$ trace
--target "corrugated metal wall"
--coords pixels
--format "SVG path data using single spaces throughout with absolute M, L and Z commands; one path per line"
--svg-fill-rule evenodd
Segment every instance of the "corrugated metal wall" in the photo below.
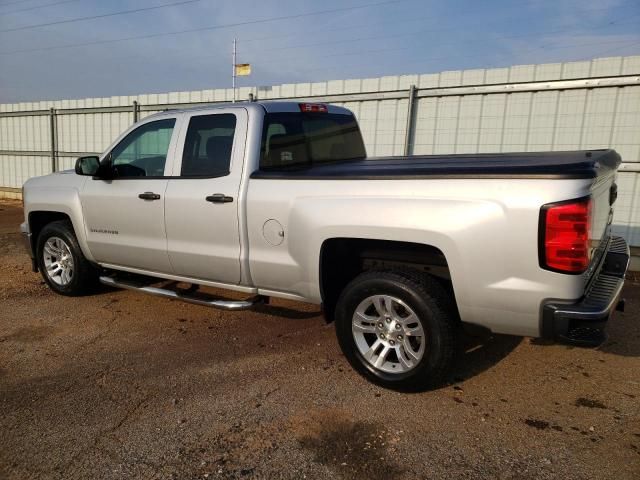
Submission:
M 247 99 L 250 93 L 262 99 L 307 98 L 324 99 L 351 109 L 357 115 L 370 156 L 398 155 L 407 150 L 414 154 L 562 150 L 613 147 L 621 153 L 625 162 L 619 176 L 620 193 L 615 220 L 615 230 L 633 245 L 640 246 L 640 56 L 607 58 L 578 62 L 515 66 L 508 68 L 466 70 L 429 74 L 294 84 L 238 89 L 238 98 Z M 28 177 L 49 173 L 51 166 L 50 108 L 55 109 L 57 165 L 59 169 L 73 168 L 74 152 L 100 152 L 133 121 L 134 101 L 140 104 L 138 119 L 172 105 L 229 101 L 232 97 L 231 88 L 189 92 L 0 105 L 0 187 L 19 188 Z M 416 86 L 411 122 L 407 122 L 409 107 L 409 88 Z M 594 79 L 581 86 L 567 88 L 563 81 Z M 626 83 L 612 84 L 599 81 L 603 77 L 624 78 Z M 495 87 L 486 94 L 476 89 L 483 86 Z M 543 82 L 523 90 L 524 82 Z M 406 145 L 408 123 L 411 127 Z

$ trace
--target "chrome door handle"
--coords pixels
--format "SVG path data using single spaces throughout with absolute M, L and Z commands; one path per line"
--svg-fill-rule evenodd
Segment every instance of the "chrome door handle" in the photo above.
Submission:
M 228 203 L 233 202 L 233 197 L 227 196 L 223 194 L 219 193 L 211 195 L 210 195 L 206 197 L 206 201 L 214 203 Z
M 145 200 L 158 200 L 162 197 L 160 195 L 152 192 L 146 192 L 138 194 L 138 198 Z

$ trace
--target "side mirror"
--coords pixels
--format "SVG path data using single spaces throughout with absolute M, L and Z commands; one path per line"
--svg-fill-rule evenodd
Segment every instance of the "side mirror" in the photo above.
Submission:
M 99 157 L 95 156 L 84 156 L 86 157 L 81 157 L 76 160 L 75 168 L 75 172 L 77 175 L 90 176 L 95 176 L 99 169 L 100 165 Z

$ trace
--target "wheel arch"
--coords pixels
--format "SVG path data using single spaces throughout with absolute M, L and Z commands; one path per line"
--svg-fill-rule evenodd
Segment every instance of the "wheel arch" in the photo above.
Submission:
M 62 209 L 53 210 L 39 208 L 27 211 L 26 217 L 31 235 L 31 249 L 37 257 L 36 249 L 39 235 L 44 227 L 49 224 L 56 221 L 67 221 L 76 237 L 83 254 L 89 261 L 93 261 L 93 257 L 91 256 L 87 246 L 82 223 L 79 225 L 74 220 L 73 215 Z
M 409 269 L 436 277 L 452 296 L 455 300 L 448 261 L 443 251 L 438 247 L 428 244 L 401 241 L 346 237 L 327 238 L 322 242 L 319 258 L 319 288 L 326 320 L 331 323 L 334 319 L 335 307 L 339 296 L 344 288 L 351 280 L 364 271 L 375 269 Z
M 32 248 L 37 244 L 37 240 L 43 228 L 48 224 L 57 221 L 67 221 L 73 226 L 70 216 L 68 214 L 57 211 L 35 210 L 28 213 L 28 217 L 29 231 L 31 232 Z

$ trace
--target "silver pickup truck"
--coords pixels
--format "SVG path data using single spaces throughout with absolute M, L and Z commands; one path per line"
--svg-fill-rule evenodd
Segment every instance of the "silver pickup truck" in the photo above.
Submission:
M 612 311 L 623 306 L 620 295 L 630 254 L 624 239 L 610 235 L 619 156 L 614 150 L 367 158 L 362 137 L 353 113 L 341 107 L 313 103 L 267 102 L 230 104 L 164 112 L 147 117 L 124 132 L 102 155 L 78 158 L 75 170 L 29 179 L 23 189 L 25 220 L 21 227 L 34 265 L 52 290 L 63 295 L 86 295 L 97 282 L 226 309 L 242 309 L 277 297 L 321 304 L 327 321 L 334 321 L 341 349 L 356 370 L 374 382 L 396 389 L 426 388 L 443 382 L 454 357 L 461 325 L 472 324 L 496 333 L 548 338 L 585 346 L 599 345 L 605 337 L 604 327 Z M 246 300 L 230 300 L 210 295 L 206 286 L 245 292 Z

